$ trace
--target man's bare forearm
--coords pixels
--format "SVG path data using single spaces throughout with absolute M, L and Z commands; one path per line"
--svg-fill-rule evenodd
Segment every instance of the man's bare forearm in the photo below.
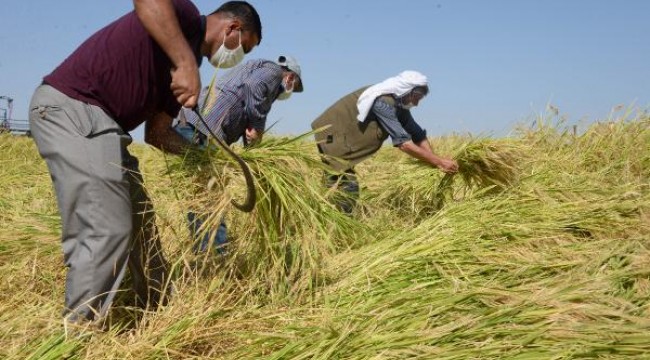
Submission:
M 179 135 L 170 129 L 169 131 L 157 133 L 155 136 L 144 139 L 147 143 L 163 151 L 174 154 L 178 155 L 182 154 L 188 150 L 192 145 L 186 141 Z
M 399 149 L 412 156 L 433 166 L 438 168 L 446 173 L 454 173 L 458 171 L 458 165 L 456 161 L 438 156 L 432 150 L 427 140 L 426 139 L 417 144 L 410 140 L 398 145 Z
M 179 103 L 184 106 L 191 108 L 196 106 L 201 83 L 196 59 L 189 45 L 182 32 L 171 0 L 134 0 L 135 11 L 146 30 L 170 59 L 173 65 L 171 69 L 172 80 L 170 84 L 170 88 Z
M 163 151 L 175 154 L 181 154 L 188 150 L 192 145 L 172 129 L 171 125 L 173 119 L 168 115 L 164 113 L 160 113 L 153 118 L 145 122 L 145 142 Z
M 426 149 L 426 147 L 416 144 L 412 141 L 408 141 L 403 143 L 398 146 L 399 149 L 411 156 L 428 163 L 433 166 L 438 167 L 440 163 L 441 158 L 435 155 L 430 149 Z

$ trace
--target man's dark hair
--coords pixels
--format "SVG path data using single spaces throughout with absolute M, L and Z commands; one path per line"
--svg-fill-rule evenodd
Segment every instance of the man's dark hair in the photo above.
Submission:
M 243 30 L 251 30 L 255 32 L 260 42 L 262 39 L 262 27 L 259 15 L 253 6 L 245 1 L 228 1 L 222 5 L 210 15 L 218 13 L 226 14 L 242 21 Z

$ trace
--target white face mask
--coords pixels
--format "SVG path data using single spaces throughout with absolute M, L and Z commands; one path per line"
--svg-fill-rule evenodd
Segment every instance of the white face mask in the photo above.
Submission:
M 406 110 L 409 110 L 416 106 L 411 102 L 411 97 L 407 94 L 400 98 L 400 107 Z M 403 103 L 406 101 L 409 101 L 409 103 Z M 407 100 L 407 95 L 409 99 Z
M 279 100 L 284 100 L 289 99 L 293 92 L 293 83 L 290 89 L 288 87 L 286 84 L 286 81 L 283 80 L 282 84 L 283 90 L 284 88 L 283 92 L 280 93 L 277 98 Z
M 241 29 L 239 32 L 239 44 L 237 48 L 233 49 L 228 49 L 225 45 L 225 36 L 224 38 L 224 42 L 217 50 L 212 56 L 209 61 L 216 68 L 224 68 L 222 69 L 230 68 L 236 65 L 242 61 L 245 55 L 241 42 Z

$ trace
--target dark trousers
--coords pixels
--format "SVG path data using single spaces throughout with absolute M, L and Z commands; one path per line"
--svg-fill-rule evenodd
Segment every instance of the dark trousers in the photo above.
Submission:
M 334 199 L 336 205 L 339 210 L 347 214 L 351 214 L 355 207 L 359 196 L 359 186 L 356 174 L 351 168 L 343 173 L 336 174 L 326 173 L 326 186 L 330 188 L 336 186 L 340 193 L 337 194 Z

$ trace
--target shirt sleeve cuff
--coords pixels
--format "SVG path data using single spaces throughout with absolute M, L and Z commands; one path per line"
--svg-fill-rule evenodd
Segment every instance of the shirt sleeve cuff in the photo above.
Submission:
M 266 119 L 260 119 L 256 121 L 250 123 L 248 127 L 257 130 L 258 132 L 262 132 L 266 129 L 265 128 Z
M 404 134 L 406 135 L 394 138 L 391 138 L 393 146 L 395 147 L 399 146 L 408 141 L 412 140 L 411 136 L 408 135 L 408 134 Z
M 417 134 L 412 138 L 415 143 L 419 143 L 427 138 L 427 134 L 426 130 L 423 129 L 422 131 Z

